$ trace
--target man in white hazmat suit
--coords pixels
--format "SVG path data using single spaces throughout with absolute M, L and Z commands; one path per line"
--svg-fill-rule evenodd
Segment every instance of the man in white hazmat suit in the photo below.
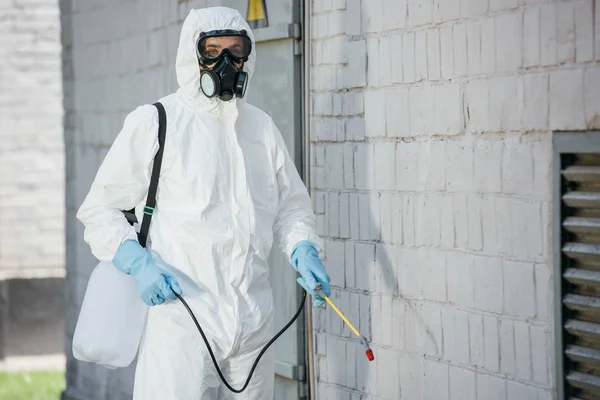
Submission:
M 229 392 L 220 381 L 201 338 L 185 308 L 175 298 L 173 292 L 182 293 L 207 335 L 225 375 L 234 387 L 242 387 L 256 356 L 273 335 L 273 303 L 267 260 L 274 241 L 279 244 L 301 276 L 299 283 L 314 296 L 317 281 L 329 295 L 329 278 L 318 255 L 321 242 L 315 231 L 315 219 L 308 194 L 287 151 L 279 131 L 266 113 L 244 102 L 243 96 L 255 64 L 254 39 L 249 26 L 236 10 L 218 7 L 191 11 L 183 24 L 176 62 L 177 79 L 180 87 L 177 92 L 161 99 L 167 113 L 167 130 L 155 212 L 149 232 L 148 252 L 137 241 L 136 232 L 121 212 L 142 204 L 148 190 L 153 160 L 158 148 L 158 116 L 153 105 L 141 106 L 128 115 L 120 132 L 101 166 L 78 215 L 85 228 L 85 238 L 98 260 L 112 261 L 115 267 L 136 278 L 141 298 L 150 306 L 146 328 L 140 348 L 134 388 L 134 399 L 269 399 L 273 397 L 274 375 L 273 351 L 269 350 L 262 358 L 247 390 L 239 396 Z

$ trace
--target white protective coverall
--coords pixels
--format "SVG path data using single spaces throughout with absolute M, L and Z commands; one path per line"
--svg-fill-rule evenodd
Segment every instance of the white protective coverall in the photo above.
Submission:
M 199 87 L 199 68 L 195 47 L 200 33 L 220 29 L 246 30 L 253 43 L 253 50 L 243 68 L 251 77 L 255 63 L 254 37 L 248 25 L 238 12 L 228 8 L 216 7 L 191 11 L 183 23 L 176 62 L 177 79 L 180 87 L 177 92 L 161 99 L 167 114 L 167 134 L 157 196 L 157 205 L 150 229 L 148 246 L 159 266 L 167 265 L 179 281 L 187 301 L 210 340 L 224 373 L 234 387 L 241 387 L 257 354 L 273 335 L 273 301 L 267 259 L 275 240 L 288 256 L 296 243 L 302 240 L 312 241 L 321 250 L 321 243 L 315 231 L 315 218 L 307 191 L 270 116 L 240 99 L 225 102 L 205 97 Z M 245 394 L 234 395 L 220 382 L 201 337 L 184 307 L 178 300 L 150 308 L 146 327 L 140 348 L 134 388 L 134 399 L 144 400 L 255 399 L 272 399 L 274 384 L 274 358 L 271 350 L 264 355 Z M 153 105 L 143 105 L 130 113 L 101 166 L 77 217 L 85 226 L 84 236 L 98 260 L 111 261 L 120 244 L 129 239 L 137 240 L 135 231 L 120 212 L 137 206 L 139 220 L 149 184 L 153 159 L 158 147 L 158 115 Z

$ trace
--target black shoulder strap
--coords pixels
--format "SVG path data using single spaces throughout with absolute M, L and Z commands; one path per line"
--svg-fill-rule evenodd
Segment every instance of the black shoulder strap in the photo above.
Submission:
M 154 213 L 156 205 L 156 196 L 158 185 L 164 149 L 167 123 L 166 113 L 164 107 L 159 101 L 153 104 L 157 108 L 159 120 L 159 130 L 158 132 L 159 148 L 155 156 L 153 166 L 151 178 L 145 207 L 144 208 L 144 214 L 140 231 L 138 234 L 138 240 L 142 247 L 146 247 L 146 245 L 151 219 Z

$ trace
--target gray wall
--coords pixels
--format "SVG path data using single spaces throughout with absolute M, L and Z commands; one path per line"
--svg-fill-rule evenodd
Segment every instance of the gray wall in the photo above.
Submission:
M 598 129 L 600 121 L 600 2 L 587 0 L 335 0 L 313 2 L 312 78 L 313 120 L 311 133 L 313 194 L 321 234 L 326 237 L 327 266 L 332 276 L 333 297 L 358 325 L 361 332 L 371 338 L 376 360 L 369 364 L 352 334 L 329 309 L 316 312 L 319 399 L 326 399 L 551 400 L 555 389 L 554 362 L 552 263 L 550 234 L 552 131 Z
M 58 0 L 25 1 L 15 0 L 0 2 L 0 106 L 0 211 L 0 280 L 14 277 L 64 276 L 64 153 L 62 135 L 62 102 L 60 24 Z

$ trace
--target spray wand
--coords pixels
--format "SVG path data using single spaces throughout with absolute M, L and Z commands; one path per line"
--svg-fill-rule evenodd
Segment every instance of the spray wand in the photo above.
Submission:
M 374 361 L 374 356 L 373 352 L 370 348 L 367 340 L 365 336 L 361 335 L 360 333 L 345 316 L 336 306 L 332 301 L 322 290 L 321 284 L 317 283 L 316 289 L 317 293 L 317 299 L 321 300 L 325 300 L 331 307 L 348 326 L 352 331 L 359 339 L 361 343 L 365 349 L 365 354 L 369 361 Z

